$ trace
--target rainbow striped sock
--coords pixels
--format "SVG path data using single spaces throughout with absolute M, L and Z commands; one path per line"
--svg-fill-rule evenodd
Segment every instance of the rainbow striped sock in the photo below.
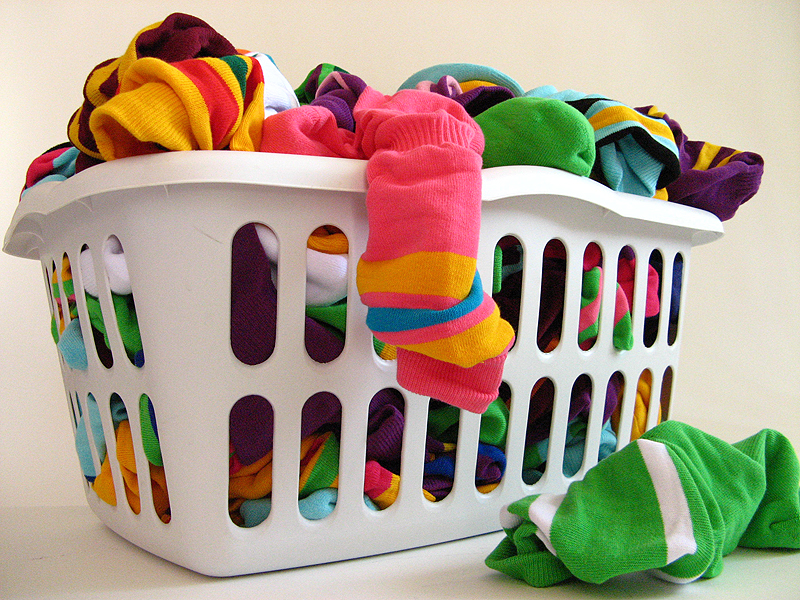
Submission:
M 93 111 L 116 95 L 119 85 L 129 67 L 141 57 L 154 57 L 170 63 L 198 57 L 220 57 L 239 54 L 234 46 L 205 22 L 194 16 L 174 12 L 163 20 L 142 29 L 134 37 L 122 56 L 104 61 L 96 66 L 90 73 L 84 86 L 84 103 L 71 117 L 68 127 L 68 138 L 81 152 L 78 161 L 77 169 L 93 164 L 102 158 L 90 127 L 90 119 Z
M 253 57 L 233 55 L 220 58 L 202 58 L 170 63 L 155 58 L 145 57 L 133 63 L 126 71 L 120 82 L 119 93 L 93 111 L 89 122 L 100 157 L 105 160 L 169 150 L 214 150 L 225 149 L 254 151 L 260 147 L 264 116 L 263 93 L 263 77 L 259 61 Z
M 370 234 L 367 247 L 358 264 L 357 283 L 362 302 L 369 307 L 367 323 L 378 340 L 398 347 L 398 383 L 405 388 L 475 412 L 482 412 L 497 396 L 504 359 L 514 335 L 510 325 L 501 318 L 496 304 L 484 290 L 476 268 L 477 245 L 480 230 L 482 133 L 460 105 L 445 97 L 416 90 L 404 90 L 388 98 L 369 89 L 363 92 L 355 109 L 357 141 L 369 159 L 367 200 Z

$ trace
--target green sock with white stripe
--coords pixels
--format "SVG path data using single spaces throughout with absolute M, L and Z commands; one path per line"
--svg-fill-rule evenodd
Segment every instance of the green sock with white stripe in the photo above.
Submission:
M 680 422 L 667 421 L 601 462 L 587 473 L 583 481 L 573 483 L 564 495 L 544 494 L 521 499 L 505 509 L 500 519 L 507 536 L 485 561 L 488 566 L 537 586 L 548 586 L 573 576 L 585 581 L 599 583 L 621 574 L 645 570 L 670 581 L 685 582 L 718 575 L 722 569 L 722 558 L 737 546 L 800 548 L 800 470 L 795 452 L 784 436 L 768 429 L 734 446 Z

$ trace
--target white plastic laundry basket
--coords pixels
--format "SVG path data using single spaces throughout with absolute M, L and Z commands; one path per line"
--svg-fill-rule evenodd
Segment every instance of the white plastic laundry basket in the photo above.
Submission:
M 499 507 L 530 493 L 564 491 L 569 482 L 561 468 L 571 388 L 578 377 L 588 375 L 600 396 L 611 374 L 621 373 L 625 382 L 617 447 L 629 442 L 638 379 L 645 370 L 652 374 L 652 404 L 667 409 L 678 358 L 681 331 L 668 333 L 668 318 L 661 318 L 654 344 L 643 344 L 647 258 L 656 250 L 663 256 L 662 282 L 671 282 L 676 256 L 682 264 L 684 296 L 691 246 L 715 240 L 723 233 L 719 221 L 708 213 L 661 201 L 617 193 L 589 179 L 542 167 L 504 167 L 485 170 L 479 268 L 485 285 L 492 281 L 494 246 L 505 235 L 515 235 L 524 249 L 524 277 L 517 342 L 508 355 L 503 378 L 511 392 L 505 473 L 499 486 L 488 494 L 476 490 L 475 473 L 480 415 L 461 411 L 454 485 L 447 498 L 435 503 L 423 498 L 422 485 L 428 399 L 401 390 L 406 401 L 400 493 L 395 503 L 380 512 L 367 509 L 363 497 L 368 405 L 375 392 L 396 387 L 393 362 L 377 357 L 355 285 L 356 263 L 367 242 L 365 161 L 271 154 L 197 151 L 133 157 L 96 166 L 60 183 L 42 183 L 27 192 L 5 237 L 5 252 L 41 261 L 48 284 L 66 255 L 75 266 L 82 248 L 99 249 L 113 235 L 124 245 L 146 361 L 140 369 L 126 359 L 115 319 L 105 318 L 114 365 L 108 369 L 89 351 L 87 370 L 72 369 L 60 360 L 72 415 L 85 413 L 88 394 L 98 399 L 109 455 L 114 456 L 113 425 L 107 399 L 117 393 L 125 402 L 131 423 L 139 423 L 139 398 L 146 393 L 155 407 L 172 519 L 162 523 L 153 509 L 150 485 L 140 485 L 141 511 L 135 515 L 127 503 L 118 464 L 110 460 L 118 504 L 109 506 L 86 485 L 86 500 L 101 520 L 117 533 L 150 552 L 201 573 L 223 576 L 323 563 L 426 545 L 499 530 Z M 230 344 L 231 242 L 238 229 L 249 222 L 269 225 L 279 240 L 277 332 L 274 353 L 263 364 L 249 366 L 236 359 Z M 268 399 L 275 411 L 272 511 L 267 520 L 252 529 L 235 525 L 228 516 L 229 416 L 235 401 L 252 393 Z M 305 248 L 309 233 L 325 223 L 337 226 L 350 240 L 346 342 L 341 356 L 324 365 L 310 359 L 304 345 Z M 336 394 L 342 405 L 338 503 L 330 516 L 315 522 L 302 518 L 298 507 L 301 408 L 306 399 L 321 390 Z M 561 344 L 550 353 L 538 349 L 536 336 L 543 250 L 550 239 L 563 242 L 568 259 Z M 546 376 L 556 387 L 547 470 L 538 482 L 529 486 L 520 477 L 529 397 L 534 384 Z M 591 350 L 581 350 L 577 344 L 583 250 L 594 241 L 601 247 L 607 264 L 598 338 Z M 637 255 L 633 315 L 634 348 L 616 351 L 612 343 L 617 254 L 628 245 Z M 593 402 L 589 418 L 584 462 L 576 479 L 596 462 L 604 402 Z M 114 314 L 100 260 L 94 261 L 103 313 Z M 148 464 L 137 427 L 132 430 L 136 464 Z M 80 269 L 73 268 L 74 288 L 82 288 Z M 669 310 L 670 293 L 662 292 L 662 314 Z M 87 308 L 77 293 L 78 314 L 85 318 Z M 658 410 L 649 410 L 648 428 L 656 424 Z M 92 335 L 83 332 L 88 349 Z

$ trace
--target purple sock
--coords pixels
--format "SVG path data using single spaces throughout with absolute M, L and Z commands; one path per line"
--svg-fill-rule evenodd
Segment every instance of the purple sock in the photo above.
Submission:
M 672 131 L 679 150 L 681 173 L 678 179 L 667 185 L 668 200 L 710 212 L 723 221 L 731 219 L 741 205 L 753 197 L 759 188 L 763 172 L 764 162 L 761 156 L 753 152 L 739 152 L 731 148 L 723 147 L 700 141 L 689 141 L 678 123 L 651 106 L 636 108 L 643 114 L 656 114 L 667 123 Z

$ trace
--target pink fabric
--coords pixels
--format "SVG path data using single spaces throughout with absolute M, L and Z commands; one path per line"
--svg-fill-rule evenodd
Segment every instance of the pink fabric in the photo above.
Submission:
M 380 270 L 380 263 L 422 252 L 450 253 L 473 259 L 477 257 L 480 226 L 483 136 L 480 128 L 460 104 L 443 96 L 419 90 L 403 90 L 388 97 L 368 87 L 361 92 L 354 107 L 355 133 L 337 126 L 334 115 L 322 106 L 307 106 L 278 113 L 264 120 L 261 151 L 367 159 L 369 239 L 359 266 L 371 262 Z M 448 356 L 426 356 L 402 349 L 398 353 L 398 383 L 405 388 L 480 413 L 497 397 L 505 356 L 513 341 L 513 329 L 500 319 L 493 300 L 484 291 L 484 301 L 477 310 L 448 322 L 388 333 L 381 341 L 397 345 L 422 343 L 454 337 L 487 320 L 490 343 L 444 351 Z M 406 308 L 440 311 L 467 298 L 472 284 L 471 274 L 453 281 L 465 281 L 449 290 L 451 297 L 405 294 L 393 289 L 368 291 L 360 297 L 368 307 L 399 309 Z M 403 273 L 401 285 L 418 277 L 443 278 L 443 273 Z M 469 355 L 469 367 L 461 367 L 447 359 Z

